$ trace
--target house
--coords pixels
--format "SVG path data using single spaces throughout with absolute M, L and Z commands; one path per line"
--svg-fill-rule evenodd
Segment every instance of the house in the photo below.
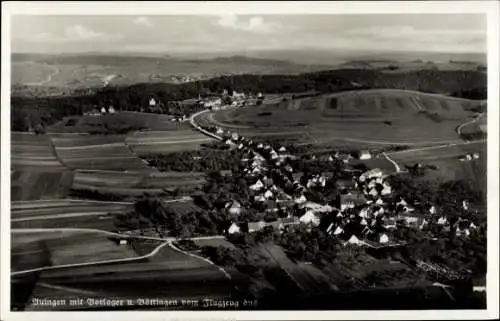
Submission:
M 259 179 L 256 183 L 250 186 L 249 188 L 254 191 L 258 191 L 262 189 L 263 187 L 264 189 L 264 185 L 263 182 Z
M 234 221 L 228 229 L 228 233 L 231 234 L 239 233 L 240 232 L 240 228 L 236 223 L 235 225 Z
M 338 190 L 347 190 L 354 189 L 356 186 L 356 182 L 350 179 L 339 179 L 335 181 L 335 185 Z
M 384 233 L 380 235 L 379 239 L 379 243 L 384 244 L 388 243 L 389 241 L 389 237 L 387 236 L 388 235 Z
M 116 112 L 113 106 L 110 106 L 108 109 L 108 113 L 110 114 L 114 114 Z
M 365 150 L 361 150 L 359 153 L 359 158 L 360 160 L 364 160 L 371 159 L 371 155 L 369 151 Z
M 294 201 L 296 204 L 301 204 L 307 201 L 306 197 L 302 194 L 301 196 L 296 198 Z
M 369 191 L 368 195 L 369 193 L 369 195 L 374 197 L 378 195 L 378 191 L 374 188 L 373 188 Z
M 284 153 L 282 152 L 286 152 L 286 148 L 283 146 L 281 146 L 278 151 Z
M 384 203 L 384 201 L 380 198 L 379 197 L 375 203 L 377 205 L 383 205 Z
M 403 206 L 403 207 L 408 205 L 406 201 L 402 198 L 401 197 L 400 202 L 399 200 L 396 204 L 396 206 Z
M 258 149 L 262 149 L 263 148 L 263 144 L 261 143 L 260 142 L 257 146 Z
M 360 223 L 361 225 L 366 226 L 368 224 L 365 218 L 363 218 Z
M 476 152 L 477 153 L 473 153 L 472 156 L 473 159 L 479 159 L 480 158 L 480 154 Z
M 318 226 L 320 224 L 320 220 L 318 216 L 311 210 L 309 210 L 303 215 L 299 218 L 299 221 L 306 224 L 310 224 L 314 226 Z
M 239 137 L 237 133 L 233 133 L 231 134 L 231 138 L 233 141 L 237 141 Z
M 238 202 L 236 201 L 235 200 L 229 208 L 228 212 L 232 215 L 239 215 L 241 212 L 241 204 Z
M 149 102 L 149 106 L 151 107 L 155 107 L 156 105 L 156 100 L 154 98 L 150 98 Z
M 270 153 L 271 160 L 272 159 L 277 159 L 278 157 L 278 155 L 273 149 Z
M 447 223 L 447 218 L 445 217 L 440 217 L 437 222 L 438 225 L 443 225 Z
M 390 195 L 392 193 L 392 189 L 391 186 L 385 184 L 382 186 L 384 186 L 381 192 L 380 192 L 382 196 Z
M 101 109 L 101 114 L 106 114 L 106 110 L 103 106 Z
M 248 225 L 248 230 L 250 233 L 253 232 L 258 231 L 262 229 L 266 226 L 266 223 L 264 221 L 260 221 L 258 222 L 249 222 Z
M 462 208 L 467 211 L 469 209 L 469 205 L 467 200 L 463 200 L 462 204 Z
M 333 233 L 335 235 L 341 235 L 339 234 L 343 233 L 343 229 L 339 226 L 338 226 Z
M 365 180 L 374 178 L 381 177 L 383 176 L 383 172 L 378 168 L 374 168 L 374 169 L 368 171 L 362 174 L 359 178 L 360 181 L 364 182 Z
M 366 199 L 362 194 L 358 193 L 349 193 L 344 195 L 340 195 L 338 198 L 338 206 L 341 210 L 341 211 L 346 209 L 349 208 L 353 208 L 356 206 L 362 205 L 366 204 Z
M 267 199 L 272 199 L 270 198 L 274 197 L 274 195 L 272 191 L 268 189 L 264 194 L 264 197 Z
M 259 202 L 265 202 L 266 200 L 266 198 L 262 195 L 257 195 L 254 197 L 254 201 Z
M 428 209 L 429 213 L 434 215 L 437 212 L 435 206 L 433 205 L 429 206 L 428 205 Z
M 360 241 L 355 235 L 352 235 L 344 244 L 344 245 L 348 245 L 348 244 L 352 245 L 356 245 L 360 246 L 364 245 L 364 242 Z
M 308 201 L 300 205 L 300 209 L 301 208 L 309 210 L 313 210 L 314 212 L 318 212 L 325 213 L 333 211 L 333 207 L 329 205 L 322 205 L 314 202 Z
M 368 218 L 368 208 L 362 208 L 358 215 L 360 217 L 364 218 Z
M 279 211 L 279 207 L 278 209 L 277 204 L 274 200 L 267 200 L 264 202 L 266 206 L 266 212 L 270 212 L 275 213 Z
M 218 127 L 216 131 L 217 135 L 218 133 L 219 135 L 224 133 L 224 130 L 222 128 Z
M 120 239 L 119 241 L 119 245 L 127 245 L 128 243 L 127 239 Z

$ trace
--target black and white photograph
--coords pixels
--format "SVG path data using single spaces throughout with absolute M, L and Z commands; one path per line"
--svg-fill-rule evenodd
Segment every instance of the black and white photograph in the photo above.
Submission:
M 73 6 L 65 2 L 43 5 L 21 3 L 8 14 L 8 48 L 2 48 L 2 99 L 2 312 L 7 320 L 22 312 L 146 311 L 167 312 L 214 311 L 258 313 L 281 311 L 308 319 L 307 311 L 352 311 L 371 319 L 379 312 L 413 310 L 406 318 L 424 317 L 427 310 L 439 313 L 467 310 L 461 317 L 498 318 L 498 86 L 498 45 L 490 32 L 498 26 L 498 3 L 493 1 L 451 1 L 435 12 L 419 6 L 397 12 L 390 2 L 297 3 L 220 2 L 158 3 L 147 6 L 137 2 L 114 4 L 96 1 Z M 410 2 L 391 2 L 402 9 L 413 7 Z

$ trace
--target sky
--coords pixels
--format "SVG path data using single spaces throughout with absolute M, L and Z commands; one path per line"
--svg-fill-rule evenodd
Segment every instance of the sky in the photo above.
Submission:
M 12 16 L 11 35 L 11 52 L 62 53 L 95 51 L 110 52 L 143 52 L 148 53 L 173 52 L 226 52 L 246 50 L 308 50 L 417 51 L 459 53 L 486 53 L 486 16 L 479 14 L 398 14 L 340 15 L 317 15 L 155 15 L 147 16 L 101 15 L 87 16 L 53 15 L 22 15 Z

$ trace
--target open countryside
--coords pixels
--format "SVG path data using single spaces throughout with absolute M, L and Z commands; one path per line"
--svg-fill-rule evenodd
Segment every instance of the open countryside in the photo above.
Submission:
M 163 54 L 89 53 L 61 54 L 13 54 L 11 114 L 11 310 L 20 311 L 176 310 L 393 310 L 485 309 L 487 208 L 486 204 L 487 112 L 486 68 L 482 62 L 462 60 L 458 54 L 445 62 L 421 52 L 394 55 L 353 54 L 333 63 L 334 51 L 322 63 L 298 62 L 305 54 L 285 50 L 286 55 L 297 56 L 297 61 L 236 55 L 194 58 Z M 73 299 L 133 300 L 130 306 L 102 306 L 38 303 L 52 298 Z M 153 28 L 146 18 L 135 21 Z

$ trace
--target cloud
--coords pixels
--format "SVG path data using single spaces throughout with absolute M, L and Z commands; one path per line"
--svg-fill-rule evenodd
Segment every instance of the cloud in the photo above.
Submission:
M 231 29 L 236 30 L 259 33 L 267 33 L 274 32 L 281 28 L 281 24 L 266 21 L 260 16 L 252 17 L 248 19 L 243 19 L 235 15 L 223 15 L 217 20 L 217 24 L 222 27 Z
M 69 27 L 65 29 L 63 35 L 55 35 L 51 33 L 45 32 L 40 33 L 35 36 L 34 41 L 37 42 L 57 43 L 66 42 L 102 41 L 108 41 L 120 39 L 124 36 L 117 34 L 109 34 L 105 33 L 97 32 L 89 28 L 82 25 L 75 25 Z
M 133 18 L 132 22 L 137 25 L 141 25 L 149 28 L 153 26 L 153 24 L 148 18 L 144 17 L 138 17 L 134 19 Z

